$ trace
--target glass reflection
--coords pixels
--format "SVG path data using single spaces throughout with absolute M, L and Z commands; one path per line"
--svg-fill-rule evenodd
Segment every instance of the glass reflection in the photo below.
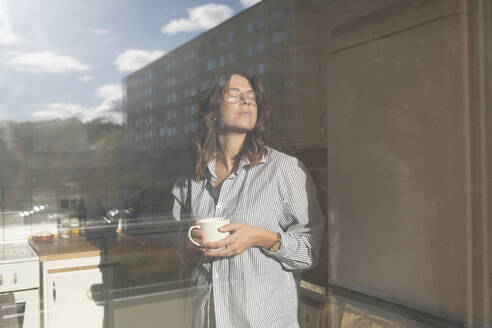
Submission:
M 0 171 L 1 244 L 0 295 L 22 299 L 13 287 L 14 275 L 4 264 L 33 264 L 30 246 L 37 252 L 36 267 L 16 272 L 36 272 L 25 281 L 17 279 L 29 291 L 24 326 L 76 325 L 72 319 L 85 316 L 92 326 L 138 327 L 183 326 L 190 316 L 194 259 L 182 257 L 183 236 L 192 221 L 174 222 L 172 187 L 176 180 L 193 169 L 192 140 L 198 129 L 200 98 L 220 71 L 237 71 L 263 79 L 272 114 L 265 126 L 265 140 L 274 148 L 298 158 L 312 177 L 323 214 L 327 219 L 318 267 L 303 273 L 299 291 L 300 327 L 489 327 L 492 323 L 490 315 L 489 202 L 489 138 L 488 125 L 491 21 L 488 1 L 241 0 L 198 4 L 194 2 L 117 2 L 13 1 L 0 0 Z

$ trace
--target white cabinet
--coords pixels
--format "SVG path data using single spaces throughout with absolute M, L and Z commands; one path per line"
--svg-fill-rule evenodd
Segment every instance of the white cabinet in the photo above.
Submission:
M 43 286 L 42 286 L 44 302 L 44 327 L 48 328 L 68 327 L 72 328 L 81 327 L 88 327 L 95 328 L 104 326 L 104 315 L 108 308 L 105 295 L 103 291 L 111 286 L 111 275 L 109 271 L 112 265 L 104 265 L 100 263 L 100 256 L 83 258 L 43 262 Z

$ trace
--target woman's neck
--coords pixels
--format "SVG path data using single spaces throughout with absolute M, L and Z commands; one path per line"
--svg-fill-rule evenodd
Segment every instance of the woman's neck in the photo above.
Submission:
M 246 137 L 246 133 L 239 134 L 233 133 L 223 134 L 218 135 L 218 140 L 219 152 L 217 161 L 222 163 L 230 173 L 234 165 L 234 159 L 239 153 Z

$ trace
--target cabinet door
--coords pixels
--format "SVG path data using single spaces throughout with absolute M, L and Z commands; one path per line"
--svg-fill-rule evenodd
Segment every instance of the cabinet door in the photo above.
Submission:
M 93 298 L 92 290 L 103 283 L 103 276 L 100 268 L 95 268 L 81 269 L 77 268 L 77 270 L 71 271 L 64 271 L 53 273 L 49 273 L 46 280 L 47 284 L 44 289 L 48 294 L 47 315 L 47 327 L 51 328 L 66 327 L 68 326 L 72 328 L 81 327 L 93 327 L 91 328 L 103 327 L 104 313 L 104 302 L 97 303 Z

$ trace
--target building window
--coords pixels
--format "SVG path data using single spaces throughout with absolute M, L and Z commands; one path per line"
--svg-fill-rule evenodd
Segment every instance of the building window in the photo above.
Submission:
M 264 44 L 263 40 L 260 40 L 258 43 L 257 47 L 258 51 L 259 52 L 263 52 L 264 50 Z
M 165 132 L 166 132 L 164 127 L 161 127 L 159 130 L 159 134 L 161 137 L 164 136 Z
M 272 42 L 273 44 L 277 44 L 281 43 L 285 41 L 285 35 L 284 31 L 276 31 L 278 32 L 274 32 L 272 36 Z
M 234 62 L 234 53 L 232 52 L 228 54 L 228 63 L 231 64 Z
M 272 20 L 280 20 L 278 19 L 282 18 L 283 14 L 283 9 L 281 8 L 276 8 L 278 9 L 274 9 L 272 13 Z
M 250 33 L 254 32 L 253 31 L 253 22 L 249 22 L 247 26 L 247 31 Z
M 295 39 L 295 35 L 293 30 L 291 29 L 289 30 L 288 31 L 288 41 L 293 42 Z
M 203 81 L 201 84 L 201 90 L 204 91 L 207 89 L 209 82 L 210 81 Z
M 264 26 L 264 21 L 263 17 L 260 17 L 258 20 L 257 25 L 258 29 L 262 29 Z
M 264 63 L 260 63 L 259 65 L 258 63 L 258 73 L 259 75 L 263 75 L 265 72 L 265 67 Z
M 173 103 L 175 103 L 177 99 L 177 97 L 176 93 L 171 93 L 173 94 L 169 94 L 167 97 L 167 100 L 168 104 Z
M 247 55 L 249 56 L 253 55 L 254 50 L 252 45 L 248 45 L 247 50 Z
M 177 110 L 171 110 L 167 112 L 167 119 L 170 120 L 175 119 L 177 116 Z
M 196 96 L 198 92 L 198 91 L 197 87 L 189 87 L 191 88 L 186 88 L 184 91 L 184 96 L 185 98 L 190 97 Z
M 221 67 L 225 65 L 225 58 L 224 56 L 220 56 L 219 59 L 219 66 L 221 66 Z
M 176 62 L 174 59 L 167 62 L 167 70 L 169 71 L 174 69 L 175 67 L 176 69 Z
M 194 60 L 196 58 L 196 54 L 194 50 L 193 50 L 189 52 L 184 55 L 184 61 L 187 62 Z
M 218 42 L 219 46 L 222 46 L 226 44 L 226 36 L 222 34 L 218 37 Z
M 227 39 L 228 42 L 232 42 L 234 37 L 234 32 L 228 32 Z
M 177 131 L 177 130 L 176 126 L 172 126 L 174 127 L 170 127 L 166 130 L 168 130 L 168 136 L 171 136 L 176 135 Z
M 211 59 L 207 62 L 207 66 L 206 67 L 208 71 L 213 70 L 215 67 L 215 59 Z
M 168 77 L 168 87 L 174 86 L 176 83 L 176 79 L 173 75 L 172 77 Z
M 254 75 L 254 67 L 250 66 L 248 69 L 248 73 L 249 77 L 255 76 Z
M 197 123 L 195 122 L 191 122 L 193 123 L 189 123 L 185 124 L 185 133 L 189 133 L 196 132 L 197 128 Z
M 185 80 L 191 80 L 195 78 L 196 76 L 196 70 L 193 70 L 192 68 L 192 70 L 185 72 Z

